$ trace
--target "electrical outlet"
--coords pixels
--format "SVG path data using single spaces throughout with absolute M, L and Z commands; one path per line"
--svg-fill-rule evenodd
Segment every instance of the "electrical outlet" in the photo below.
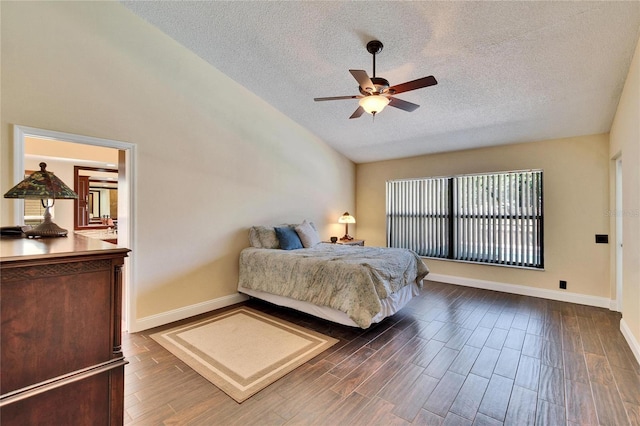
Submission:
M 560 280 L 559 284 L 559 288 L 562 289 L 567 289 L 567 281 L 561 280 Z

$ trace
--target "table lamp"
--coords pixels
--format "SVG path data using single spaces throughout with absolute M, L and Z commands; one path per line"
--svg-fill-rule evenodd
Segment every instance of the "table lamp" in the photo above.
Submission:
M 54 206 L 56 199 L 77 199 L 78 195 L 51 172 L 46 171 L 46 163 L 42 162 L 39 165 L 41 170 L 35 172 L 4 194 L 4 198 L 36 199 L 40 199 L 42 204 L 45 209 L 43 222 L 35 228 L 25 231 L 26 237 L 66 237 L 69 232 L 52 222 L 51 217 L 50 208 Z M 48 200 L 52 200 L 50 206 Z
M 348 230 L 348 225 L 351 223 L 356 223 L 355 218 L 352 216 L 347 212 L 346 212 L 339 218 L 338 223 L 344 223 L 345 225 L 345 235 L 340 239 L 343 240 L 353 240 L 353 237 L 349 235 Z

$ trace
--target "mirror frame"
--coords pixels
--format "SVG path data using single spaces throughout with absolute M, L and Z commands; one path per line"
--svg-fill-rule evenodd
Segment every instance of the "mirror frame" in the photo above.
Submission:
M 116 169 L 103 168 L 99 167 L 79 166 L 74 166 L 74 191 L 78 194 L 79 185 L 79 181 L 80 171 L 84 170 L 100 172 L 108 172 L 118 174 L 118 170 Z M 74 230 L 102 229 L 108 228 L 108 225 L 96 224 L 91 224 L 84 226 L 78 226 L 79 220 L 79 211 L 78 207 L 79 200 L 75 198 L 74 203 Z

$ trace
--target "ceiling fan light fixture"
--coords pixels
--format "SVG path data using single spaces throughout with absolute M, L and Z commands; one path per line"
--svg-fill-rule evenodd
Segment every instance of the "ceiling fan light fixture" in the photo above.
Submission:
M 348 70 L 358 83 L 359 95 L 314 98 L 314 101 L 325 101 L 355 99 L 359 99 L 359 106 L 352 114 L 349 119 L 359 118 L 365 112 L 374 116 L 379 113 L 388 105 L 409 112 L 416 110 L 419 105 L 396 98 L 395 95 L 414 90 L 436 85 L 437 83 L 436 79 L 432 76 L 425 77 L 392 86 L 390 86 L 389 81 L 381 77 L 376 77 L 376 54 L 380 53 L 383 46 L 381 42 L 377 40 L 372 40 L 367 45 L 367 50 L 373 57 L 373 77 L 369 77 L 366 71 L 352 69 Z
M 361 98 L 359 101 L 359 105 L 368 113 L 374 115 L 379 113 L 390 103 L 390 99 L 384 96 L 380 95 L 372 95 Z

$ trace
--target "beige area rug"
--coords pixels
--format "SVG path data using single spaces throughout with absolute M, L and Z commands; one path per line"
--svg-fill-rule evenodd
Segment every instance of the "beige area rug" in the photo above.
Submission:
M 240 307 L 209 318 L 153 334 L 151 337 L 227 394 L 240 403 L 293 370 L 337 343 L 338 340 L 246 307 Z

